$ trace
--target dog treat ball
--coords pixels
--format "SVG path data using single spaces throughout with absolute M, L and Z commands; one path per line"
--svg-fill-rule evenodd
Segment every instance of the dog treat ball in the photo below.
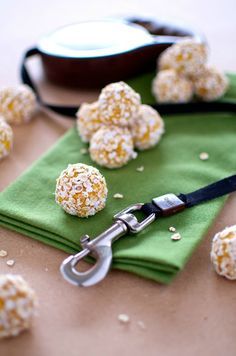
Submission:
M 195 94 L 200 98 L 205 101 L 209 101 L 218 99 L 224 95 L 229 85 L 229 81 L 225 74 L 213 67 L 205 67 L 204 71 L 203 72 L 200 77 L 195 78 L 194 82 Z
M 31 88 L 26 85 L 19 85 L 12 87 L 7 87 L 0 89 L 0 113 L 4 116 L 8 123 L 13 124 L 19 124 L 27 122 L 30 120 L 36 108 L 36 97 L 34 93 Z
M 101 126 L 102 125 L 101 120 L 98 104 L 98 102 L 95 102 L 90 104 L 86 103 L 83 103 L 79 109 L 76 115 L 77 117 L 77 129 L 80 136 L 83 142 L 89 142 L 92 136 Z
M 6 337 L 15 336 L 19 334 L 26 329 L 30 328 L 33 318 L 36 313 L 37 302 L 35 293 L 29 286 L 23 278 L 19 275 L 5 274 L 7 275 L 0 275 L 0 338 Z
M 100 165 L 109 168 L 118 168 L 123 166 L 128 163 L 128 161 L 136 157 L 137 155 L 134 149 L 132 137 L 130 132 L 127 128 L 123 128 L 115 126 L 104 126 L 98 130 L 91 138 L 89 151 L 90 150 L 91 159 Z
M 197 42 L 195 39 L 187 38 L 173 45 L 168 48 L 160 55 L 158 63 L 158 70 L 170 69 L 174 69 L 180 74 L 188 76 L 196 76 L 201 74 L 203 67 L 207 60 L 207 49 L 205 44 Z
M 11 149 L 13 145 L 13 133 L 11 128 L 1 115 L 0 118 L 0 160 L 5 157 L 9 154 Z
M 172 69 L 169 69 L 158 72 L 152 83 L 152 92 L 157 101 L 161 103 L 182 103 L 187 102 L 191 100 L 193 95 L 193 86 L 192 82 L 188 79 L 182 76 L 178 75 L 176 71 Z
M 100 111 L 101 119 L 104 123 L 109 125 L 128 126 L 132 118 L 137 114 L 139 107 L 141 103 L 140 95 L 133 90 L 130 86 L 123 82 L 117 82 L 108 85 L 102 90 L 98 100 L 99 102 Z
M 133 121 L 131 128 L 131 133 L 134 141 L 134 145 L 137 149 L 142 150 L 148 149 L 156 145 L 164 132 L 164 123 L 158 112 L 148 105 L 141 105 L 137 117 Z
M 79 217 L 87 217 L 95 214 L 105 207 L 106 200 L 108 191 L 105 179 L 99 171 L 99 170 L 94 167 L 80 163 L 75 164 L 70 164 L 66 169 L 62 171 L 56 183 L 55 200 L 66 212 L 72 215 L 76 215 Z
M 217 273 L 227 278 L 227 279 L 236 280 L 236 225 L 230 227 L 226 227 L 223 231 L 217 233 L 214 237 L 212 242 L 211 255 L 211 259 L 214 267 Z

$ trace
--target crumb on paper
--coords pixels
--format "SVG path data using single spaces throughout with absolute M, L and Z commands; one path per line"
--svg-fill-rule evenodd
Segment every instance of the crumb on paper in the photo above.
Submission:
M 180 233 L 174 233 L 171 237 L 172 240 L 176 241 L 181 239 L 181 237 Z
M 141 172 L 145 171 L 144 170 L 144 166 L 139 166 L 141 167 L 137 167 L 136 170 L 136 171 Z
M 7 251 L 3 250 L 0 250 L 0 257 L 4 257 L 8 255 Z
M 137 322 L 137 324 L 140 328 L 141 329 L 145 330 L 146 328 L 146 326 L 144 322 L 140 320 Z
M 119 193 L 115 193 L 113 196 L 113 198 L 118 199 L 123 199 L 124 198 L 123 194 Z
M 10 259 L 11 260 L 7 260 L 6 264 L 11 267 L 14 266 L 15 262 L 14 260 Z
M 199 156 L 200 159 L 204 161 L 209 159 L 209 154 L 206 152 L 201 152 Z
M 80 153 L 84 155 L 88 153 L 88 149 L 84 147 L 80 149 Z
M 172 226 L 170 226 L 168 230 L 171 232 L 176 232 L 176 228 Z
M 118 317 L 118 319 L 120 322 L 125 324 L 130 322 L 130 317 L 126 314 L 119 314 Z

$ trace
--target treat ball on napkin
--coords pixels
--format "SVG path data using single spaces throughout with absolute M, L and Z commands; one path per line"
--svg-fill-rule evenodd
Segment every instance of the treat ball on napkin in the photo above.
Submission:
M 197 42 L 195 39 L 190 38 L 186 38 L 175 44 L 167 48 L 160 56 L 158 63 L 158 70 L 175 69 L 177 73 L 186 76 L 193 76 L 200 75 L 202 71 L 203 67 L 207 60 L 207 49 L 205 44 Z
M 123 82 L 115 82 L 117 83 L 112 83 L 103 88 L 100 95 L 98 99 L 100 110 L 101 118 L 104 124 L 122 126 L 127 127 L 133 117 L 137 114 L 139 107 L 141 103 L 140 95 L 131 88 L 130 86 Z
M 36 97 L 33 91 L 29 86 L 25 85 L 19 85 L 17 86 L 7 87 L 0 89 L 0 112 L 5 118 L 8 123 L 13 124 L 21 124 L 29 121 L 32 117 L 36 109 Z
M 187 102 L 191 100 L 193 96 L 193 85 L 191 81 L 187 78 L 179 75 L 177 73 L 174 69 L 169 69 L 158 72 L 152 83 L 152 91 L 154 96 L 158 102 L 163 103 L 167 102 L 172 103 L 182 103 Z
M 99 170 L 94 167 L 80 163 L 75 164 L 69 164 L 67 168 L 62 171 L 56 183 L 55 200 L 66 212 L 72 215 L 76 215 L 79 217 L 87 217 L 95 214 L 105 207 L 106 200 L 108 191 L 105 179 L 99 171 Z
M 211 255 L 211 259 L 214 267 L 217 273 L 227 278 L 227 279 L 236 280 L 236 225 L 230 227 L 226 227 L 223 231 L 217 233 L 214 237 L 212 242 Z
M 9 274 L 5 275 L 0 275 L 0 338 L 6 337 L 15 336 L 19 334 L 23 331 L 27 329 L 31 326 L 32 320 L 36 312 L 37 301 L 35 293 L 29 286 L 23 278 L 19 275 L 14 275 Z
M 83 103 L 80 107 L 76 114 L 77 118 L 76 125 L 77 123 L 77 129 L 80 136 L 83 142 L 88 142 L 90 141 L 93 134 L 101 127 L 102 123 L 98 102 L 97 101 L 91 104 L 87 103 Z
M 142 150 L 148 149 L 156 145 L 159 141 L 164 132 L 164 123 L 158 112 L 148 105 L 141 105 L 137 116 L 131 125 L 130 130 L 131 130 L 131 134 L 133 138 L 135 148 Z
M 8 155 L 9 155 L 10 152 L 13 145 L 13 133 L 11 128 L 5 120 L 4 117 L 0 116 L 0 160 Z
M 201 75 L 193 80 L 194 87 L 196 96 L 200 98 L 205 101 L 210 101 L 215 100 L 223 96 L 226 91 L 227 90 L 229 85 L 229 81 L 227 77 L 226 77 L 224 73 L 213 67 L 207 66 L 205 66 L 203 71 Z
M 99 129 L 92 137 L 89 150 L 91 157 L 91 159 L 100 165 L 109 168 L 118 168 L 123 166 L 129 162 L 132 159 L 136 158 L 137 155 L 134 149 L 132 137 L 130 131 L 126 128 L 115 126 L 104 126 Z

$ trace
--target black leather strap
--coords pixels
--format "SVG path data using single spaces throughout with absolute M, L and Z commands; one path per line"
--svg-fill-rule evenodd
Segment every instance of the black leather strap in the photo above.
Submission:
M 236 112 L 236 103 L 230 102 L 202 102 L 197 102 L 175 104 L 151 104 L 151 106 L 157 110 L 161 114 L 191 113 L 208 112 Z M 28 58 L 40 54 L 39 50 L 36 48 L 32 48 L 27 51 L 24 56 L 22 61 L 20 73 L 22 82 L 30 86 L 34 91 L 37 97 L 38 102 L 44 107 L 56 113 L 67 117 L 76 119 L 75 115 L 78 109 L 78 106 L 65 106 L 55 105 L 49 104 L 43 101 L 38 90 L 32 80 L 26 66 L 26 62 Z
M 32 48 L 28 50 L 27 50 L 23 57 L 23 58 L 20 69 L 20 73 L 21 81 L 25 84 L 29 85 L 34 91 L 36 95 L 38 100 L 40 103 L 42 102 L 39 94 L 37 90 L 37 89 L 33 83 L 26 67 L 26 62 L 29 57 L 39 54 L 39 52 L 37 48 Z
M 29 85 L 34 91 L 36 95 L 38 101 L 42 106 L 59 114 L 65 116 L 73 118 L 75 118 L 75 115 L 78 109 L 78 106 L 65 106 L 55 105 L 49 104 L 43 101 L 38 90 L 37 89 L 32 80 L 26 66 L 26 62 L 28 58 L 37 55 L 41 54 L 40 53 L 37 48 L 32 48 L 27 51 L 24 56 L 22 62 L 20 70 L 21 80 L 23 83 Z
M 205 187 L 188 194 L 179 194 L 178 197 L 184 204 L 186 208 L 192 207 L 201 203 L 223 196 L 232 192 L 236 191 L 236 175 L 231 175 L 233 176 L 228 177 L 209 185 Z M 142 210 L 147 216 L 153 213 L 157 216 L 162 216 L 164 214 L 161 208 L 156 205 L 152 202 L 153 203 L 147 203 L 143 205 Z M 173 215 L 176 211 L 173 211 Z

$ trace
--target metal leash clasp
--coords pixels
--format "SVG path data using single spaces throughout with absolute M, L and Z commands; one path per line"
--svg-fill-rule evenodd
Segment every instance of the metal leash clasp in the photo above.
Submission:
M 139 211 L 143 205 L 142 203 L 138 203 L 127 208 L 118 213 L 114 217 L 114 224 L 105 231 L 92 240 L 91 241 L 89 235 L 84 235 L 81 239 L 81 245 L 83 249 L 82 251 L 65 259 L 61 265 L 60 270 L 64 278 L 71 283 L 78 286 L 91 286 L 101 281 L 107 274 L 110 268 L 112 260 L 112 249 L 111 247 L 112 243 L 121 237 L 129 233 L 136 234 L 145 228 L 155 220 L 155 214 L 150 215 L 140 222 L 132 212 Z M 96 259 L 96 263 L 88 270 L 84 272 L 80 272 L 75 268 L 81 260 L 88 255 L 90 255 Z

